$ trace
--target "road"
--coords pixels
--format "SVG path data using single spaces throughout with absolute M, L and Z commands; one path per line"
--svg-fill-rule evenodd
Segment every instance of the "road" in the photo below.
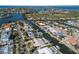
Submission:
M 24 37 L 21 31 L 20 30 L 20 25 L 18 23 L 16 26 L 18 33 L 21 38 L 21 42 L 23 46 L 24 44 L 25 46 Z M 24 53 L 28 54 L 29 52 L 26 47 L 26 52 Z

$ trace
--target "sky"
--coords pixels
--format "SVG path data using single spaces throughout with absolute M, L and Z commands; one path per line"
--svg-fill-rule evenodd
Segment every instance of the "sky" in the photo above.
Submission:
M 77 0 L 0 0 L 0 5 L 79 5 L 79 1 Z

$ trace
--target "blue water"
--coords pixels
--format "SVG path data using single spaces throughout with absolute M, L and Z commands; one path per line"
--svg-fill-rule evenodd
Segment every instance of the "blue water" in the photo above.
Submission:
M 61 6 L 5 6 L 1 5 L 0 8 L 34 8 L 32 9 L 37 8 L 47 8 L 58 9 L 71 10 L 79 10 L 79 5 L 73 6 L 63 6 L 65 5 Z M 21 14 L 12 14 L 11 17 L 4 19 L 0 19 L 0 25 L 4 23 L 5 23 L 18 20 L 23 20 L 23 18 Z
M 50 8 L 57 9 L 61 9 L 74 10 L 79 10 L 79 5 L 69 5 L 65 6 L 67 5 L 60 6 L 62 5 L 56 6 L 2 6 L 4 5 L 0 6 L 0 8 Z
M 0 19 L 0 25 L 2 25 L 4 23 L 8 23 L 13 21 L 22 20 L 23 20 L 23 18 L 21 14 L 14 13 L 16 14 L 11 14 L 11 17 L 3 19 Z

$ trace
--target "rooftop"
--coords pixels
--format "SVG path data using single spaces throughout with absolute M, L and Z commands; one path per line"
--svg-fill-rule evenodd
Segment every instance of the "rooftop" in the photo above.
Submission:
M 37 50 L 39 54 L 52 54 L 52 52 L 50 48 L 44 47 L 46 48 L 44 48 Z
M 3 28 L 6 29 L 11 27 L 11 25 L 6 23 L 7 24 L 3 24 Z
M 68 41 L 70 44 L 75 45 L 79 42 L 78 41 L 77 38 L 72 36 L 72 37 L 69 38 Z

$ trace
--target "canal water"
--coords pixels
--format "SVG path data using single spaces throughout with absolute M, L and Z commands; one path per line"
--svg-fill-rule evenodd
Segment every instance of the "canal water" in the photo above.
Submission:
M 35 30 L 38 29 L 39 29 L 40 32 L 42 32 L 44 37 L 53 45 L 58 45 L 60 47 L 60 51 L 64 54 L 75 54 L 75 52 L 74 52 L 64 45 L 57 42 L 60 42 L 58 41 L 54 38 L 50 36 L 50 35 L 40 28 L 35 24 L 34 25 L 33 21 L 29 20 L 28 22 L 31 26 L 32 25 Z
M 23 18 L 21 14 L 17 13 L 10 14 L 10 17 L 6 18 L 0 18 L 0 25 L 2 25 L 4 23 L 9 23 L 13 21 L 22 20 L 23 20 Z

